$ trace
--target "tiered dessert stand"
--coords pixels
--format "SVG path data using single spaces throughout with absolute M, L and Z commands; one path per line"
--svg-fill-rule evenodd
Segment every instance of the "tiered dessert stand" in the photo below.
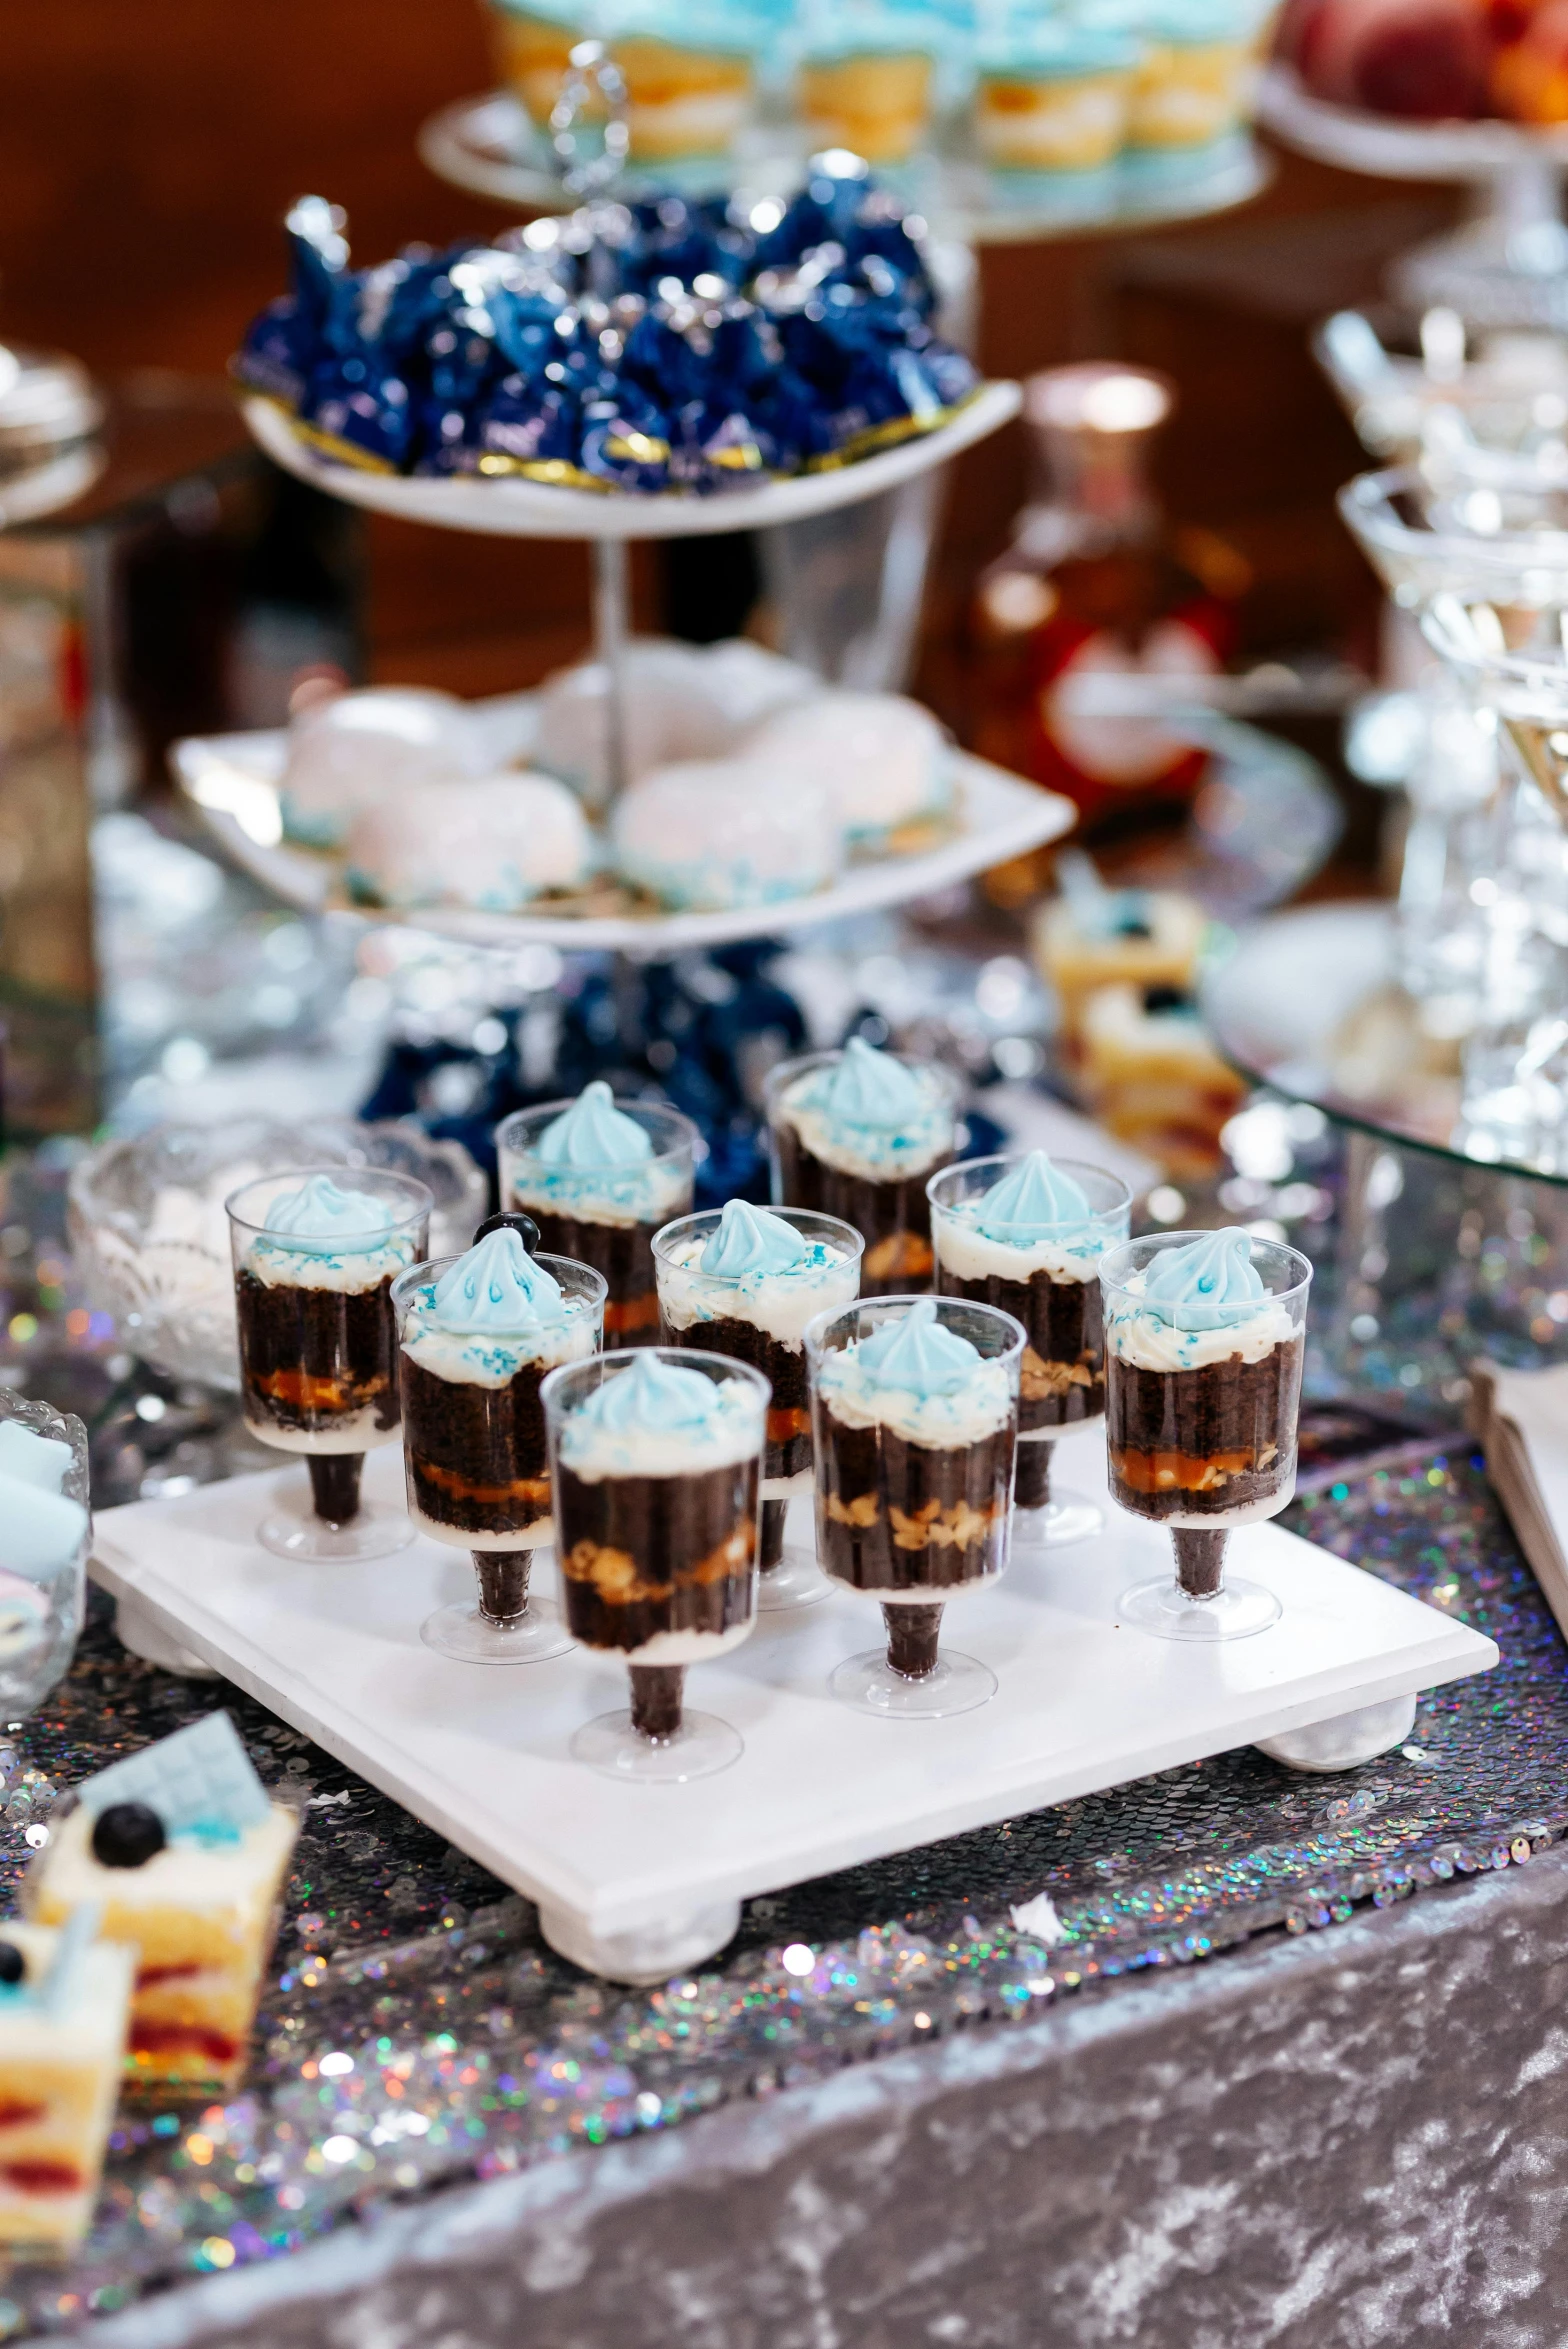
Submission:
M 1394 263 L 1389 282 L 1397 298 L 1416 311 L 1444 305 L 1480 329 L 1568 329 L 1568 229 L 1562 214 L 1562 179 L 1568 168 L 1568 128 L 1534 129 L 1501 120 L 1424 123 L 1395 120 L 1324 103 L 1309 95 L 1292 69 L 1275 65 L 1263 79 L 1259 118 L 1280 139 L 1314 159 L 1370 176 L 1409 181 L 1451 181 L 1473 189 L 1475 214 L 1460 231 L 1418 246 Z

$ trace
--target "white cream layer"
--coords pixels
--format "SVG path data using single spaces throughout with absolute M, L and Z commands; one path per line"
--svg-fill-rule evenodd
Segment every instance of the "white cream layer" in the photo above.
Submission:
M 662 1666 L 687 1665 L 711 1659 L 736 1647 L 749 1637 L 754 1627 L 753 1617 L 721 1633 L 681 1630 L 661 1631 L 640 1647 L 629 1651 L 619 1648 L 597 1651 L 621 1656 L 628 1664 Z
M 410 1519 L 421 1534 L 443 1545 L 466 1551 L 488 1551 L 505 1552 L 536 1548 L 553 1543 L 555 1532 L 553 1519 L 548 1513 L 525 1529 L 500 1532 L 466 1530 L 431 1519 L 410 1501 L 408 1511 Z
M 266 1286 L 287 1286 L 355 1294 L 374 1288 L 408 1268 L 416 1259 L 416 1246 L 412 1234 L 392 1234 L 370 1247 L 320 1253 L 291 1247 L 285 1237 L 261 1235 L 251 1244 L 245 1259 L 246 1269 Z
M 690 1170 L 637 1164 L 622 1168 L 551 1168 L 526 1159 L 514 1163 L 511 1179 L 513 1203 L 526 1211 L 542 1211 L 590 1223 L 618 1226 L 646 1223 L 658 1226 L 688 1211 L 691 1183 Z
M 880 1425 L 909 1443 L 934 1450 L 954 1450 L 979 1442 L 1006 1425 L 1013 1412 L 1012 1389 L 1003 1364 L 981 1360 L 963 1390 L 953 1395 L 920 1396 L 909 1390 L 875 1385 L 865 1376 L 853 1347 L 825 1355 L 818 1370 L 818 1387 L 834 1418 L 855 1430 Z
M 423 1317 L 418 1303 L 411 1309 L 405 1324 L 402 1352 L 422 1370 L 448 1383 L 482 1386 L 497 1391 L 507 1386 L 525 1364 L 544 1369 L 586 1357 L 595 1350 L 593 1310 L 580 1300 L 567 1300 L 563 1318 L 516 1337 L 449 1332 Z
M 175 1840 L 139 1868 L 104 1868 L 91 1852 L 92 1819 L 82 1806 L 57 1823 L 38 1870 L 38 1897 L 71 1912 L 84 1901 L 112 1901 L 114 1908 L 185 1911 L 204 1917 L 230 1915 L 238 1920 L 270 1911 L 272 1891 L 287 1861 L 299 1828 L 294 1812 L 274 1803 L 266 1816 L 233 1844 L 204 1844 Z
M 401 1441 L 401 1428 L 396 1422 L 389 1428 L 378 1424 L 374 1407 L 367 1407 L 359 1412 L 336 1416 L 314 1431 L 290 1427 L 245 1415 L 246 1428 L 260 1443 L 292 1453 L 325 1455 L 366 1452 Z
M 732 1379 L 714 1387 L 715 1402 L 709 1417 L 700 1425 L 676 1429 L 652 1427 L 610 1431 L 586 1419 L 581 1409 L 566 1420 L 559 1438 L 559 1460 L 581 1480 L 592 1483 L 607 1477 L 669 1477 L 702 1474 L 761 1455 L 764 1445 L 765 1403 L 748 1381 Z
M 708 1242 L 705 1237 L 692 1237 L 656 1260 L 660 1313 L 672 1329 L 683 1330 L 722 1318 L 736 1319 L 757 1328 L 793 1352 L 800 1351 L 806 1326 L 820 1312 L 854 1302 L 859 1286 L 858 1259 L 830 1249 L 824 1260 L 802 1263 L 779 1271 L 748 1273 L 737 1279 L 723 1279 L 701 1272 L 701 1259 Z
M 955 1119 L 944 1087 L 934 1082 L 928 1086 L 928 1101 L 920 1117 L 884 1135 L 869 1128 L 850 1128 L 831 1113 L 813 1105 L 804 1097 L 824 1073 L 813 1069 L 790 1086 L 778 1103 L 778 1117 L 794 1128 L 803 1146 L 824 1164 L 849 1176 L 889 1183 L 928 1171 L 951 1151 Z
M 1277 1297 L 1267 1296 L 1238 1309 L 1234 1320 L 1219 1328 L 1196 1331 L 1182 1330 L 1140 1303 L 1147 1272 L 1140 1270 L 1106 1300 L 1105 1331 L 1107 1347 L 1117 1358 L 1141 1369 L 1158 1373 L 1177 1373 L 1234 1358 L 1248 1364 L 1259 1362 L 1278 1346 L 1289 1343 L 1298 1335 L 1289 1311 Z
M 1112 1238 L 1094 1231 L 1056 1233 L 1024 1246 L 997 1240 L 983 1233 L 961 1208 L 933 1208 L 933 1237 L 938 1261 L 961 1280 L 1001 1279 L 1026 1282 L 1037 1272 L 1044 1272 L 1054 1284 L 1081 1284 L 1095 1276 L 1098 1262 Z

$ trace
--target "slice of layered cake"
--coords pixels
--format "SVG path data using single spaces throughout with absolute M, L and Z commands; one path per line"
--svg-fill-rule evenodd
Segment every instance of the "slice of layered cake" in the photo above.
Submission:
M 238 2084 L 298 1824 L 294 1812 L 270 1801 L 227 1714 L 215 1713 L 81 1783 L 74 1808 L 58 1818 L 24 1889 L 28 1913 L 37 1924 L 61 1924 L 89 1904 L 101 1905 L 104 1937 L 134 1946 L 138 1958 L 127 2067 L 139 2081 Z
M 0 2244 L 65 2249 L 80 2241 L 91 2219 L 122 2074 L 134 1964 L 131 1950 L 96 1937 L 100 1918 L 91 1904 L 82 1905 L 61 1933 L 9 1921 L 0 1926 Z

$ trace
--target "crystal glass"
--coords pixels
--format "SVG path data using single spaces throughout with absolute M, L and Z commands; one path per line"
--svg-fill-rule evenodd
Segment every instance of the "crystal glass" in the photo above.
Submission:
M 70 1557 L 37 1573 L 17 1568 L 0 1571 L 0 1717 L 15 1722 L 33 1713 L 67 1672 L 85 1615 L 86 1563 L 93 1542 L 90 1520 Z M 82 1419 L 0 1389 L 0 1424 L 12 1422 L 34 1435 L 67 1445 L 71 1456 L 59 1489 L 65 1498 L 90 1507 L 88 1436 Z
M 113 1313 L 130 1351 L 160 1371 L 234 1393 L 239 1385 L 234 1286 L 224 1200 L 240 1186 L 258 1176 L 314 1167 L 371 1167 L 408 1175 L 431 1192 L 430 1245 L 441 1255 L 465 1250 L 486 1207 L 486 1180 L 459 1142 L 433 1140 L 413 1123 L 326 1118 L 287 1122 L 246 1116 L 203 1126 L 161 1125 L 132 1138 L 113 1138 L 94 1147 L 71 1169 L 68 1198 L 70 1240 L 91 1301 Z
M 539 1159 L 537 1145 L 544 1130 L 574 1105 L 567 1098 L 520 1111 L 503 1121 L 496 1134 L 502 1207 L 524 1209 L 539 1224 L 542 1248 L 596 1269 L 607 1283 L 603 1341 L 607 1351 L 657 1342 L 659 1314 L 652 1250 L 653 1236 L 665 1223 L 691 1210 L 698 1131 L 690 1118 L 663 1105 L 618 1098 L 614 1108 L 643 1128 L 651 1142 L 651 1157 L 626 1166 L 556 1166 Z
M 832 1591 L 817 1565 L 815 1548 L 785 1543 L 789 1501 L 813 1490 L 811 1425 L 804 1329 L 818 1311 L 841 1309 L 857 1296 L 864 1243 L 860 1234 L 841 1220 L 802 1209 L 773 1209 L 807 1241 L 829 1248 L 838 1260 L 820 1280 L 773 1298 L 754 1275 L 734 1280 L 703 1272 L 696 1258 L 722 1222 L 722 1211 L 706 1211 L 668 1224 L 654 1240 L 663 1343 L 676 1348 L 698 1347 L 750 1362 L 771 1385 L 761 1503 L 758 1606 L 761 1612 L 787 1612 L 817 1603 Z
M 1188 1332 L 1147 1307 L 1142 1290 L 1148 1269 L 1160 1255 L 1214 1235 L 1171 1231 L 1134 1240 L 1104 1255 L 1099 1269 L 1105 1318 L 1107 1443 L 1112 1498 L 1125 1510 L 1170 1528 L 1176 1575 L 1135 1585 L 1120 1598 L 1122 1620 L 1164 1638 L 1218 1642 L 1257 1634 L 1279 1619 L 1279 1602 L 1266 1587 L 1224 1574 L 1229 1531 L 1279 1515 L 1294 1495 L 1305 1322 L 1312 1267 L 1301 1253 L 1281 1243 L 1252 1238 L 1251 1259 L 1265 1294 L 1228 1308 L 1210 1306 L 1215 1325 Z
M 888 1054 L 933 1083 L 950 1121 L 939 1143 L 906 1168 L 832 1164 L 809 1148 L 786 1107 L 786 1097 L 799 1080 L 842 1059 L 838 1050 L 792 1058 L 770 1070 L 764 1086 L 774 1204 L 815 1210 L 845 1222 L 860 1233 L 866 1246 L 860 1273 L 864 1295 L 907 1294 L 929 1284 L 933 1266 L 926 1183 L 933 1170 L 952 1159 L 958 1140 L 960 1085 L 954 1073 L 938 1064 L 899 1054 Z
M 1131 1196 L 1127 1184 L 1108 1171 L 1070 1160 L 1053 1162 L 1083 1190 L 1091 1211 L 1089 1222 L 1043 1240 L 989 1224 L 984 1234 L 964 1211 L 1020 1163 L 1021 1153 L 967 1160 L 932 1177 L 929 1185 L 938 1293 L 1000 1308 L 1022 1324 L 1029 1336 L 1021 1362 L 1018 1448 L 1012 1538 L 1014 1553 L 1055 1548 L 1087 1539 L 1101 1531 L 1104 1514 L 1088 1496 L 1052 1485 L 1052 1445 L 1068 1427 L 1098 1423 L 1104 1417 L 1104 1353 L 1098 1264 L 1102 1254 L 1128 1236 Z
M 759 1493 L 766 1440 L 769 1382 L 749 1365 L 715 1353 L 659 1347 L 655 1358 L 720 1385 L 743 1384 L 754 1404 L 754 1440 L 741 1456 L 705 1467 L 669 1467 L 655 1438 L 647 1458 L 613 1472 L 578 1475 L 563 1452 L 574 1414 L 606 1382 L 632 1371 L 629 1355 L 602 1355 L 552 1371 L 543 1384 L 561 1583 L 568 1629 L 580 1644 L 600 1654 L 622 1656 L 629 1673 L 631 1707 L 589 1720 L 571 1740 L 573 1757 L 615 1780 L 675 1784 L 718 1773 L 740 1757 L 743 1740 L 728 1722 L 684 1707 L 687 1668 L 731 1650 L 751 1634 L 756 1614 Z
M 505 1333 L 486 1331 L 477 1350 L 488 1354 L 496 1373 L 467 1361 L 449 1378 L 410 1357 L 405 1344 L 411 1310 L 429 1300 L 435 1284 L 459 1259 L 453 1256 L 414 1266 L 392 1283 L 392 1304 L 397 1323 L 403 1442 L 410 1518 L 418 1534 L 470 1553 L 477 1578 L 477 1599 L 437 1608 L 420 1626 L 424 1643 L 455 1660 L 494 1666 L 539 1661 L 571 1648 L 555 1606 L 529 1587 L 540 1547 L 553 1541 L 547 1440 L 540 1391 L 545 1376 L 565 1358 L 537 1329 L 525 1344 L 509 1346 Z M 586 1329 L 594 1353 L 601 1349 L 605 1282 L 592 1268 L 541 1254 L 534 1259 L 555 1281 L 565 1299 L 586 1309 L 568 1325 L 578 1340 Z
M 382 1170 L 334 1166 L 270 1174 L 242 1186 L 227 1201 L 236 1294 L 243 1410 L 247 1429 L 261 1443 L 306 1457 L 313 1505 L 308 1515 L 285 1506 L 265 1518 L 257 1533 L 263 1546 L 282 1557 L 323 1563 L 393 1554 L 416 1538 L 406 1514 L 361 1501 L 363 1455 L 400 1439 L 396 1327 L 390 1293 L 394 1275 L 425 1257 L 432 1196 L 424 1183 Z M 364 1255 L 366 1276 L 354 1287 L 351 1258 L 341 1286 L 333 1283 L 326 1249 L 315 1254 L 293 1234 L 273 1232 L 267 1218 L 276 1205 L 319 1175 L 374 1201 L 386 1216 L 386 1231 Z M 262 1279 L 253 1266 L 276 1255 L 322 1268 L 318 1280 Z
M 833 1356 L 869 1337 L 920 1301 L 910 1295 L 869 1300 L 817 1319 L 805 1333 L 811 1380 L 819 1559 L 828 1575 L 882 1604 L 887 1646 L 845 1659 L 829 1682 L 838 1700 L 883 1719 L 933 1719 L 974 1709 L 996 1694 L 996 1677 L 981 1660 L 939 1647 L 943 1610 L 951 1598 L 995 1583 L 1007 1565 L 1017 1444 L 1019 1377 L 1027 1333 L 1012 1315 L 989 1306 L 940 1296 L 935 1321 L 1001 1369 L 1009 1403 L 1004 1421 L 980 1426 L 971 1441 L 945 1446 L 922 1445 L 884 1424 L 855 1425 L 833 1413 L 823 1389 L 823 1369 Z

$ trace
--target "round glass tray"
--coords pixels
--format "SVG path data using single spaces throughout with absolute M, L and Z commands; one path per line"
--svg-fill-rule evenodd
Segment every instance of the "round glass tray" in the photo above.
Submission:
M 901 167 L 879 167 L 877 176 L 919 209 L 937 234 L 972 242 L 1010 242 L 1129 229 L 1204 216 L 1243 204 L 1267 186 L 1274 170 L 1267 153 L 1241 133 L 1192 158 L 1150 172 L 1126 167 L 1085 175 L 996 174 L 967 159 L 928 153 Z M 542 211 L 568 210 L 580 199 L 567 193 L 520 101 L 503 90 L 453 102 L 426 120 L 417 137 L 418 154 L 434 175 L 473 194 Z M 809 147 L 796 124 L 761 121 L 742 136 L 732 160 L 662 164 L 656 174 L 629 172 L 619 185 L 634 198 L 657 185 L 692 195 L 731 194 L 754 200 L 789 197 L 802 182 Z
M 1271 914 L 1247 929 L 1201 978 L 1200 999 L 1205 1020 L 1221 1052 L 1243 1073 L 1288 1098 L 1315 1106 L 1339 1123 L 1470 1168 L 1568 1187 L 1568 1174 L 1544 1172 L 1533 1164 L 1481 1157 L 1454 1143 L 1461 1103 L 1456 1047 L 1450 1054 L 1422 1033 L 1413 1002 L 1396 981 L 1395 910 L 1384 903 L 1311 905 Z

